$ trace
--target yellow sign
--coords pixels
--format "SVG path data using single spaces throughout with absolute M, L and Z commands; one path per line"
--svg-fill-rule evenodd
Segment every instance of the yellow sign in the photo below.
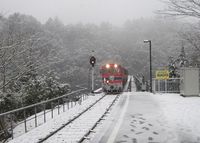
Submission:
M 156 72 L 156 79 L 162 80 L 169 79 L 169 71 L 167 70 L 159 70 L 157 71 Z

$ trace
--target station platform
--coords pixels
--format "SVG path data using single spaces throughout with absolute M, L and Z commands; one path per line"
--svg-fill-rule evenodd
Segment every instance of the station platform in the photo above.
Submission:
M 156 143 L 178 143 L 185 142 L 183 143 L 194 142 L 200 143 L 200 138 L 193 129 L 184 124 L 182 126 L 181 116 L 180 118 L 175 116 L 175 120 L 169 119 L 171 117 L 165 115 L 165 106 L 161 107 L 160 103 L 161 103 L 165 103 L 165 97 L 161 95 L 158 95 L 160 104 L 157 99 L 156 101 L 157 96 L 147 92 L 124 92 L 118 102 L 108 117 L 105 121 L 101 126 L 98 132 L 89 142 L 96 143 Z M 181 114 L 184 114 L 184 112 L 181 111 Z M 176 112 L 176 109 L 173 111 Z

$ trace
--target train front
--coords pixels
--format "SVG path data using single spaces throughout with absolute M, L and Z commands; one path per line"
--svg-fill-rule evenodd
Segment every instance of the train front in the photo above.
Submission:
M 124 84 L 123 83 L 123 78 L 124 76 L 123 71 L 121 66 L 117 64 L 107 64 L 103 66 L 102 65 L 100 72 L 101 70 L 102 84 L 102 88 L 104 92 L 109 93 L 113 93 L 122 92 Z

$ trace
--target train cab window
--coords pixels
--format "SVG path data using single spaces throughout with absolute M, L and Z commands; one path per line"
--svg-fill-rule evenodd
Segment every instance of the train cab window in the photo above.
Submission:
M 117 68 L 118 69 L 114 68 L 109 68 L 111 69 L 106 69 L 105 72 L 108 73 L 119 73 L 121 71 Z
M 115 77 L 114 80 L 122 80 L 122 77 Z

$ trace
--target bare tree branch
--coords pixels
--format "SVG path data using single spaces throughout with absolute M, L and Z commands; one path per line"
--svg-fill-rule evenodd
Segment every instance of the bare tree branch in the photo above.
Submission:
M 158 14 L 162 14 L 172 16 L 187 16 L 191 17 L 200 18 L 200 1 L 198 0 L 164 0 L 163 3 L 165 3 L 168 7 L 166 9 L 162 10 L 158 10 L 157 12 Z

